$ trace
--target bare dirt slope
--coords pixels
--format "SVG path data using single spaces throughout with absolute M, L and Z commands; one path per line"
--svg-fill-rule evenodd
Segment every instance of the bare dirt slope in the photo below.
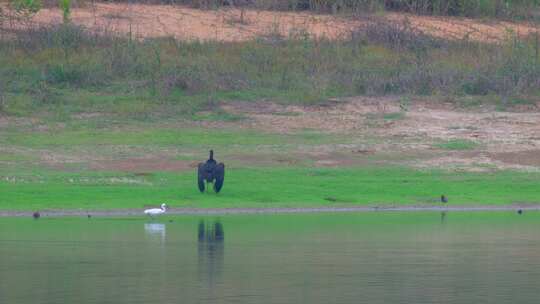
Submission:
M 495 169 L 540 170 L 540 102 L 510 111 L 495 111 L 494 107 L 460 108 L 452 104 L 414 100 L 404 103 L 403 99 L 398 97 L 371 98 L 365 97 L 356 97 L 322 106 L 285 106 L 269 103 L 232 103 L 222 106 L 224 110 L 249 117 L 243 122 L 247 127 L 283 133 L 291 133 L 307 130 L 346 135 L 355 138 L 362 138 L 358 145 L 330 148 L 323 151 L 306 151 L 318 165 L 340 165 L 362 161 L 353 154 L 379 156 L 386 161 L 422 167 L 434 167 L 480 171 Z M 447 142 L 457 143 L 455 148 Z
M 181 6 L 110 3 L 98 3 L 81 8 L 72 9 L 72 22 L 100 31 L 128 33 L 141 38 L 171 36 L 180 39 L 190 39 L 232 41 L 239 41 L 252 39 L 258 36 L 278 33 L 285 36 L 296 33 L 306 33 L 317 37 L 338 38 L 346 36 L 357 26 L 366 22 L 366 18 L 348 18 L 302 12 L 283 12 L 247 10 L 243 12 L 239 9 L 202 10 Z M 523 23 L 516 23 L 493 21 L 488 23 L 466 18 L 432 17 L 393 13 L 388 13 L 384 17 L 397 22 L 408 22 L 416 28 L 435 36 L 453 39 L 467 38 L 472 40 L 495 41 L 502 39 L 512 32 L 525 35 L 539 30 L 533 26 Z M 54 8 L 48 8 L 40 11 L 32 20 L 39 24 L 53 24 L 62 22 L 61 10 Z

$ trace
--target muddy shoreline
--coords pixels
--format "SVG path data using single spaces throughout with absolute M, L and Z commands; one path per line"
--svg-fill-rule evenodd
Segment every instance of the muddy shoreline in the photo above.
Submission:
M 423 206 L 377 207 L 334 207 L 312 208 L 207 208 L 173 208 L 167 211 L 166 215 L 224 215 L 247 214 L 279 214 L 310 213 L 342 213 L 365 212 L 447 212 L 510 211 L 517 212 L 518 210 L 527 211 L 540 211 L 540 205 L 517 206 L 513 205 L 511 206 Z M 81 216 L 86 217 L 119 217 L 144 216 L 143 209 L 90 210 L 84 210 L 80 209 L 70 210 L 52 209 L 50 210 L 39 210 L 40 217 L 77 217 Z M 31 217 L 34 211 L 0 210 L 0 217 Z

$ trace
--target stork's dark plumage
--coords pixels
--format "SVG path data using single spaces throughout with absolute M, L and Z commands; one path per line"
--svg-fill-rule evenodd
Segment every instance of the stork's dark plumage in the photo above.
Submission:
M 32 214 L 32 215 L 34 219 L 39 219 L 41 215 L 40 215 L 39 211 L 37 211 Z
M 204 163 L 199 163 L 198 168 L 198 186 L 200 191 L 203 192 L 205 191 L 205 183 L 213 183 L 214 192 L 219 193 L 223 185 L 224 179 L 225 169 L 223 163 L 218 163 L 214 160 L 213 155 L 213 150 L 210 151 L 209 159 Z
M 447 203 L 448 201 L 447 197 L 445 195 L 441 195 L 441 202 L 443 203 Z

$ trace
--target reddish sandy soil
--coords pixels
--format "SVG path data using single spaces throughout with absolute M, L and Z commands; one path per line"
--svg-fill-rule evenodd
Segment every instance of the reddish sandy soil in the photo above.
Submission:
M 238 41 L 252 39 L 258 36 L 278 33 L 285 36 L 292 34 L 305 33 L 318 37 L 337 38 L 348 36 L 356 27 L 365 23 L 367 19 L 363 17 L 349 18 L 303 12 L 287 12 L 247 10 L 242 13 L 240 9 L 201 10 L 182 6 L 154 5 L 115 3 L 97 3 L 72 10 L 72 22 L 92 29 L 114 33 L 130 33 L 138 38 L 171 36 L 180 39 L 189 39 L 231 41 Z M 435 36 L 453 39 L 461 39 L 466 37 L 473 40 L 496 41 L 506 37 L 509 31 L 524 35 L 539 30 L 534 25 L 497 21 L 485 22 L 464 18 L 418 16 L 395 13 L 387 13 L 383 17 L 396 22 L 408 21 L 415 28 Z M 32 21 L 38 24 L 56 24 L 62 22 L 61 10 L 54 8 L 45 8 L 33 17 Z

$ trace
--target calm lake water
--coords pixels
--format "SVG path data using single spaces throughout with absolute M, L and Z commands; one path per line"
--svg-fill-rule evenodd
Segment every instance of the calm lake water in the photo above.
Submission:
M 365 303 L 540 303 L 540 213 L 530 212 L 520 215 L 511 212 L 463 213 L 402 213 L 311 214 L 305 215 L 245 215 L 213 217 L 182 216 L 161 218 L 153 222 L 140 218 L 43 218 L 36 220 L 25 218 L 0 218 L 0 304 L 69 303 Z

